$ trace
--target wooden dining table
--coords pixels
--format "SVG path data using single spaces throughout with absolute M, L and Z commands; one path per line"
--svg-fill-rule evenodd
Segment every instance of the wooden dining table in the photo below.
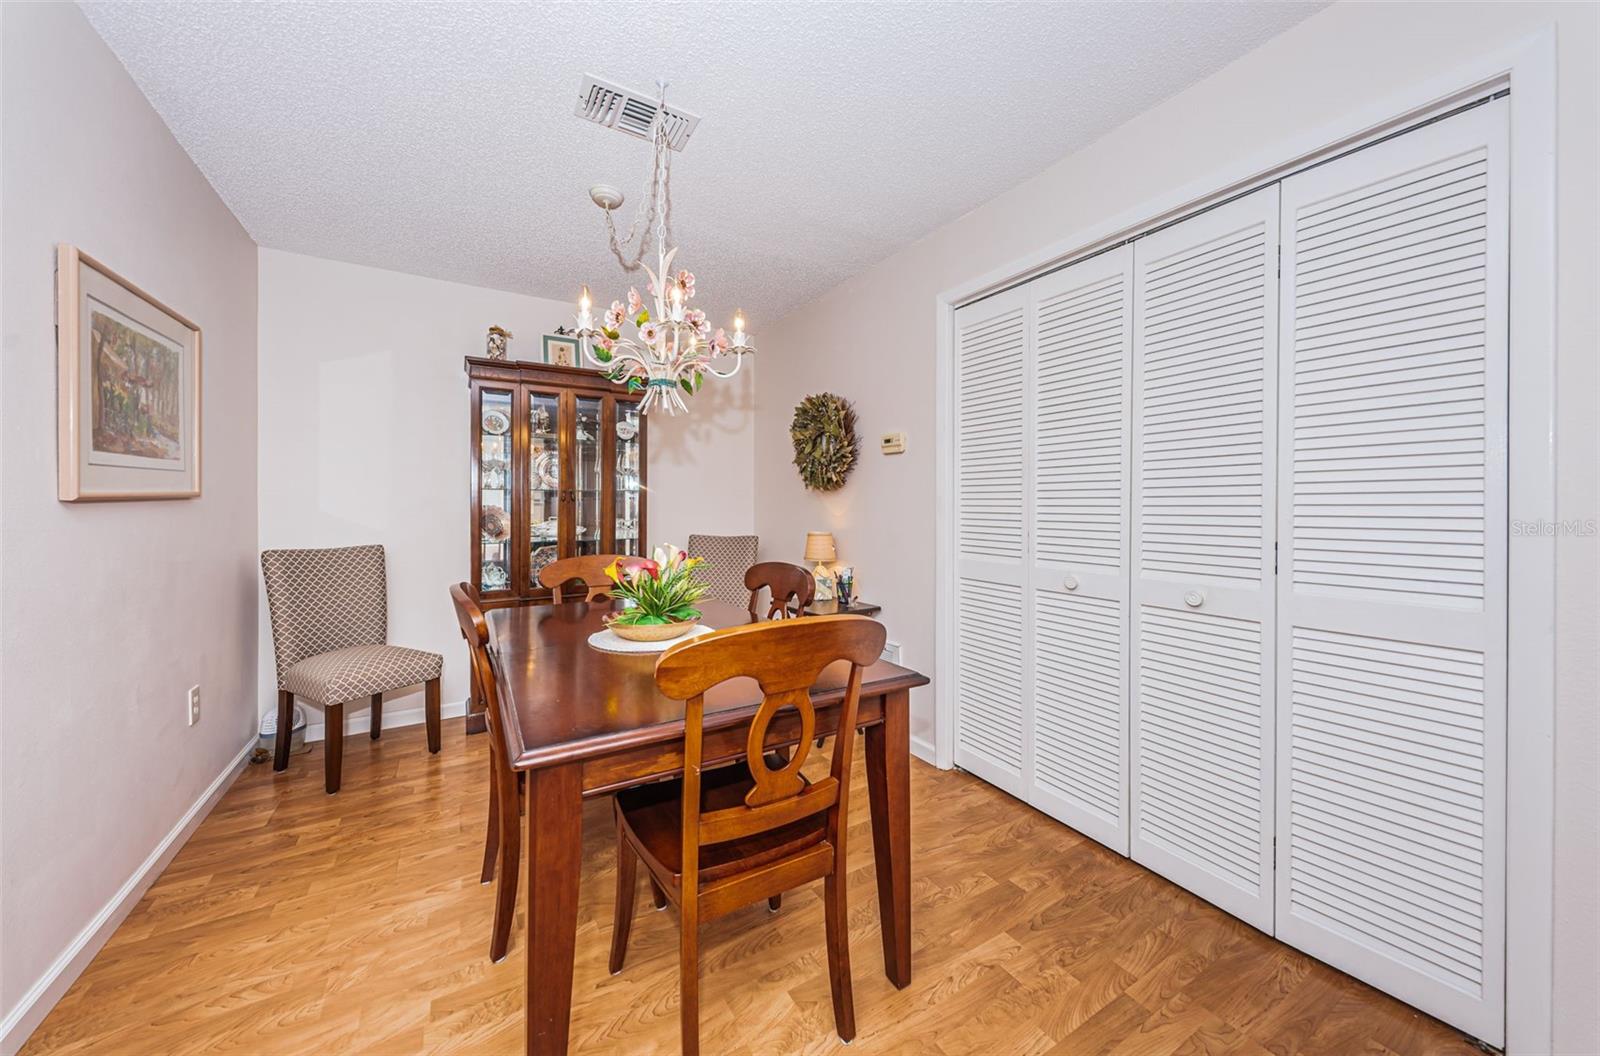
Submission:
M 652 675 L 658 654 L 622 654 L 598 650 L 589 644 L 612 603 L 573 602 L 492 610 L 488 615 L 509 765 L 526 773 L 526 1050 L 530 1055 L 567 1052 L 578 912 L 583 799 L 679 775 L 683 767 L 684 706 L 659 692 Z M 894 986 L 904 988 L 911 980 L 909 745 L 909 691 L 930 681 L 916 672 L 882 660 L 864 671 L 856 725 L 865 732 L 865 755 L 885 971 Z M 762 699 L 755 681 L 740 677 L 712 689 L 705 696 L 703 759 L 709 764 L 743 759 L 749 725 Z M 818 736 L 836 732 L 849 666 L 841 661 L 826 668 L 812 690 Z M 717 602 L 702 602 L 703 624 L 720 629 L 754 621 L 744 608 Z M 766 745 L 773 748 L 798 743 L 799 714 L 791 709 L 772 721 Z

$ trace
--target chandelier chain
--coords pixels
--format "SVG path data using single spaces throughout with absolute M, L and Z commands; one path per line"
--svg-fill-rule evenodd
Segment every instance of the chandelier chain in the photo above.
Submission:
M 626 238 L 618 241 L 612 210 L 606 209 L 605 217 L 611 251 L 626 273 L 638 271 L 650 243 L 650 228 L 655 228 L 657 247 L 664 247 L 672 242 L 670 197 L 671 159 L 663 118 L 665 107 L 663 90 L 659 99 L 657 112 L 652 124 L 654 156 L 647 208 L 636 210 Z M 641 218 L 644 222 L 645 232 L 633 249 Z M 629 253 L 625 253 L 623 245 L 630 247 Z
M 707 376 L 724 379 L 737 375 L 744 358 L 756 351 L 746 331 L 742 313 L 736 314 L 732 336 L 711 326 L 704 311 L 686 306 L 695 295 L 695 276 L 686 269 L 671 270 L 677 251 L 673 244 L 671 205 L 671 152 L 665 122 L 665 82 L 659 82 L 660 99 L 651 130 L 654 151 L 648 201 L 636 209 L 624 248 L 617 236 L 611 208 L 605 210 L 610 249 L 625 271 L 644 270 L 652 279 L 647 288 L 648 303 L 631 287 L 626 301 L 613 301 L 597 320 L 587 285 L 582 289 L 576 330 L 584 361 L 603 370 L 610 380 L 641 394 L 637 406 L 641 415 L 657 405 L 670 415 L 688 412 L 683 396 L 697 393 Z M 656 260 L 654 269 L 642 263 L 653 237 Z M 623 335 L 626 324 L 638 333 Z

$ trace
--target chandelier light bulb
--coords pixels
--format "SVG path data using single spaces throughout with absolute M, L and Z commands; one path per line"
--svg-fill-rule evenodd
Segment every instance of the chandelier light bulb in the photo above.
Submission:
M 580 332 L 592 329 L 591 301 L 588 288 L 585 284 L 582 289 L 579 303 L 578 328 Z

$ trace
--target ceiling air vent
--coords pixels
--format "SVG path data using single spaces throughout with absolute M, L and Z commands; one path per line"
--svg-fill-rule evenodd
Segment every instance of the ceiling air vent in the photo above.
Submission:
M 580 117 L 643 139 L 648 139 L 659 108 L 655 96 L 622 88 L 589 75 L 584 76 L 575 113 Z M 681 150 L 701 120 L 695 115 L 667 106 L 661 115 L 670 149 Z

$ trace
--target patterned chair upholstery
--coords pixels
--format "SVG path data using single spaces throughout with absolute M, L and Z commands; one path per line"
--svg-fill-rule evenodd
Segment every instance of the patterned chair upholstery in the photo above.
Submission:
M 279 720 L 274 769 L 287 768 L 289 717 L 296 696 L 322 706 L 326 713 L 326 783 L 329 794 L 338 791 L 342 756 L 343 704 L 367 698 L 371 705 L 371 737 L 377 740 L 381 731 L 381 693 L 419 684 L 425 684 L 429 749 L 439 751 L 439 684 L 443 659 L 439 654 L 387 644 L 386 554 L 380 545 L 322 549 L 268 550 L 260 555 L 273 633 L 279 704 Z
M 745 572 L 756 563 L 759 536 L 719 536 L 690 534 L 686 551 L 689 556 L 703 558 L 706 563 L 695 575 L 709 587 L 708 595 L 716 600 L 742 606 L 748 602 L 749 592 L 744 583 Z

